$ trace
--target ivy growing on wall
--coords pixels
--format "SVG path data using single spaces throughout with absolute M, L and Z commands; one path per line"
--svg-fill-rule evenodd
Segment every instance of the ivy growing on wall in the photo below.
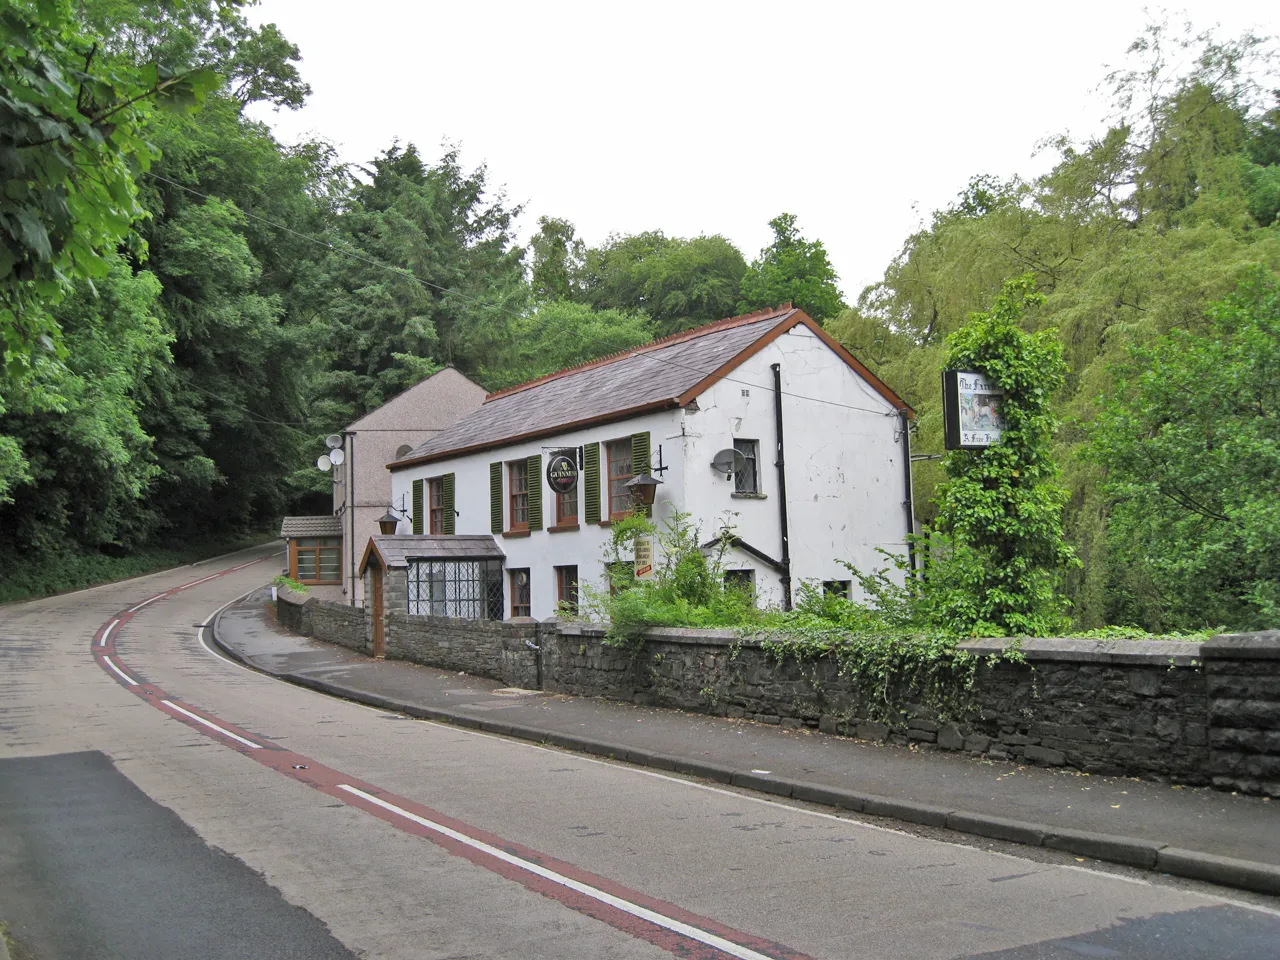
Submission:
M 1043 302 L 1030 273 L 1006 282 L 988 313 L 976 313 L 946 340 L 946 369 L 979 370 L 1003 389 L 1000 407 L 1004 427 L 999 443 L 981 450 L 957 450 L 946 454 L 943 464 L 948 478 L 938 487 L 936 532 L 928 539 L 926 585 L 933 621 L 952 632 L 990 636 L 1044 636 L 1066 627 L 1066 601 L 1057 591 L 1063 571 L 1079 562 L 1064 539 L 1062 517 L 1069 493 L 1058 483 L 1058 469 L 1049 452 L 1057 422 L 1051 410 L 1051 398 L 1064 382 L 1066 371 L 1061 342 L 1053 328 L 1027 334 L 1020 322 L 1026 310 Z

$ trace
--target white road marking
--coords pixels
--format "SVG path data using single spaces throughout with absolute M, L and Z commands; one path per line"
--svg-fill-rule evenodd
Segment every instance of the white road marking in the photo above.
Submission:
M 338 784 L 339 788 L 442 835 L 548 880 L 651 923 L 712 947 L 741 960 L 774 960 L 765 955 L 708 932 L 622 899 L 597 888 L 565 876 L 468 836 L 443 825 L 419 816 L 347 784 Z
M 185 715 L 190 718 L 214 730 L 251 748 L 260 749 L 261 745 L 229 731 L 207 719 L 185 709 L 169 700 L 159 701 L 166 706 Z
M 112 631 L 119 623 L 119 619 L 113 619 L 104 631 L 99 641 L 99 646 L 105 646 L 107 642 L 108 638 Z
M 161 599 L 166 595 L 162 593 L 152 597 L 144 601 L 129 609 L 131 613 L 136 612 L 149 604 Z
M 214 574 L 184 585 L 179 589 L 187 589 L 211 580 L 216 578 L 221 574 Z
M 108 657 L 103 657 L 103 661 L 118 675 L 129 685 L 138 685 L 138 682 L 129 676 Z

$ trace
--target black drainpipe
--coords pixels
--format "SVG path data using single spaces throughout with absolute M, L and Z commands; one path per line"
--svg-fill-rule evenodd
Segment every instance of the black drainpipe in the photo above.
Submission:
M 914 575 L 917 568 L 915 550 L 915 546 L 911 538 L 914 534 L 913 497 L 913 489 L 909 430 L 910 422 L 906 409 L 900 411 L 900 417 L 903 445 L 905 497 L 904 504 L 906 512 L 907 547 L 910 572 Z
M 778 474 L 779 512 L 781 535 L 781 561 L 782 569 L 781 582 L 783 593 L 783 611 L 792 610 L 792 591 L 785 467 L 783 415 L 780 364 L 775 363 L 770 366 L 773 373 L 776 440 L 776 466 Z

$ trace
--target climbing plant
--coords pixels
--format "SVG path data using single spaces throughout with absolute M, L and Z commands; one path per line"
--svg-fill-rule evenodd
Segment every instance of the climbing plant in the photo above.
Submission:
M 943 460 L 947 479 L 938 487 L 935 532 L 927 542 L 926 596 L 932 620 L 949 631 L 988 636 L 1043 636 L 1065 627 L 1067 602 L 1057 590 L 1063 571 L 1079 562 L 1063 537 L 1063 511 L 1069 495 L 1061 485 L 1049 448 L 1057 422 L 1051 410 L 1051 398 L 1064 382 L 1066 371 L 1062 345 L 1054 328 L 1028 334 L 1020 324 L 1025 311 L 1044 302 L 1030 273 L 1005 282 L 988 313 L 975 313 L 946 340 L 945 369 L 977 370 L 1003 388 L 1000 408 L 1004 427 L 998 443 L 981 450 L 952 450 Z

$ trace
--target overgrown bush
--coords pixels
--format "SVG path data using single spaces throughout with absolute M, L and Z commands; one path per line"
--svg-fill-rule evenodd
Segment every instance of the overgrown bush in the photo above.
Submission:
M 722 530 L 717 547 L 708 554 L 701 549 L 700 527 L 685 513 L 676 512 L 660 526 L 638 511 L 614 523 L 605 558 L 607 582 L 604 588 L 581 584 L 581 610 L 589 618 L 607 621 L 609 629 L 604 642 L 613 645 L 634 645 L 650 627 L 739 627 L 755 622 L 760 615 L 751 591 L 724 585 L 724 558 L 728 548 L 728 530 Z M 650 579 L 636 580 L 634 573 L 635 540 L 649 536 L 655 540 L 654 573 Z

